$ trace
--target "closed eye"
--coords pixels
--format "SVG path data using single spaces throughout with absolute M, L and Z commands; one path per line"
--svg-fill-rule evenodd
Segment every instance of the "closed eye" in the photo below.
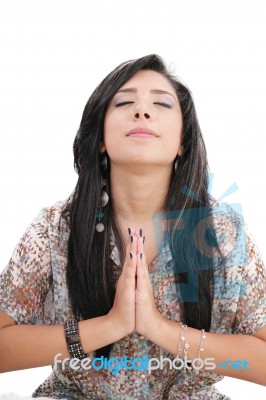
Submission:
M 123 105 L 132 103 L 134 102 L 131 102 L 127 101 L 129 102 L 124 102 L 118 103 L 114 106 L 118 107 L 123 106 Z
M 154 102 L 154 104 L 157 104 L 167 108 L 171 108 L 173 107 L 169 105 L 169 104 L 161 102 Z M 134 103 L 135 102 L 131 102 L 127 101 L 128 102 L 124 102 L 118 103 L 114 106 L 118 107 L 128 104 Z
M 153 104 L 158 104 L 168 108 L 172 108 L 169 104 L 161 102 L 156 102 Z

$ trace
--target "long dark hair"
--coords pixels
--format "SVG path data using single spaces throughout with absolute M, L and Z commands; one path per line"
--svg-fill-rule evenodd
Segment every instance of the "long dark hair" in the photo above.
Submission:
M 177 156 L 178 166 L 175 173 L 174 168 L 168 194 L 165 203 L 165 210 L 169 212 L 179 210 L 176 220 L 180 221 L 182 216 L 186 218 L 186 223 L 190 228 L 180 235 L 172 234 L 180 230 L 174 230 L 167 236 L 175 264 L 175 272 L 181 277 L 180 282 L 188 282 L 189 286 L 180 284 L 182 320 L 189 326 L 199 329 L 210 330 L 213 297 L 212 288 L 213 257 L 203 258 L 191 239 L 191 235 L 197 221 L 210 215 L 210 200 L 207 192 L 208 180 L 208 167 L 205 147 L 191 93 L 189 89 L 168 70 L 162 58 L 155 54 L 142 57 L 122 63 L 106 76 L 91 95 L 84 109 L 80 125 L 73 144 L 75 171 L 79 174 L 77 183 L 61 216 L 68 220 L 70 232 L 68 243 L 67 282 L 72 309 L 76 319 L 89 319 L 107 314 L 112 307 L 115 295 L 115 287 L 112 273 L 110 255 L 110 238 L 111 226 L 114 232 L 122 263 L 124 262 L 125 253 L 115 211 L 112 204 L 110 180 L 110 161 L 107 153 L 106 189 L 110 197 L 103 219 L 105 230 L 100 233 L 95 231 L 96 217 L 100 199 L 101 170 L 100 163 L 100 144 L 103 140 L 103 124 L 108 105 L 119 88 L 123 85 L 140 70 L 153 70 L 163 75 L 174 86 L 181 107 L 183 123 L 182 142 L 184 149 L 182 157 Z M 109 356 L 112 346 L 112 343 L 96 351 L 96 356 Z M 189 194 L 183 189 L 189 189 Z

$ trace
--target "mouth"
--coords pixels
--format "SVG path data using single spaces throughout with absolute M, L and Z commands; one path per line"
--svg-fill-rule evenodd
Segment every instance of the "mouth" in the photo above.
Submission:
M 157 133 L 149 129 L 145 128 L 137 127 L 128 132 L 126 136 L 134 137 L 149 138 L 153 138 L 158 137 Z

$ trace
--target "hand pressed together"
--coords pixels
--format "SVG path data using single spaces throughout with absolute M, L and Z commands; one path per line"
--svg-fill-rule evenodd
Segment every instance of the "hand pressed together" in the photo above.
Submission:
M 163 317 L 157 309 L 155 304 L 152 287 L 149 276 L 149 273 L 144 250 L 143 234 L 140 236 L 139 230 L 131 229 L 129 234 L 125 260 L 122 271 L 117 283 L 116 289 L 116 293 L 113 306 L 108 315 L 115 322 L 117 329 L 121 329 L 121 335 L 127 335 L 136 330 L 140 334 L 148 337 L 150 332 L 157 327 Z

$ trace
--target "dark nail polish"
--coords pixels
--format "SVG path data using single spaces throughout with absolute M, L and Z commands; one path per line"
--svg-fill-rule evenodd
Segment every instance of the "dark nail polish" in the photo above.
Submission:
M 131 229 L 129 227 L 128 230 L 129 235 L 131 235 Z
M 139 233 L 142 238 L 142 229 L 139 229 Z
M 130 259 L 134 258 L 133 257 L 132 253 L 130 251 L 129 255 L 130 253 Z
M 143 245 L 145 241 L 145 235 L 143 238 Z
M 131 242 L 132 244 L 133 240 L 133 236 L 130 236 Z
M 140 253 L 140 259 L 142 259 L 142 257 L 143 253 Z

